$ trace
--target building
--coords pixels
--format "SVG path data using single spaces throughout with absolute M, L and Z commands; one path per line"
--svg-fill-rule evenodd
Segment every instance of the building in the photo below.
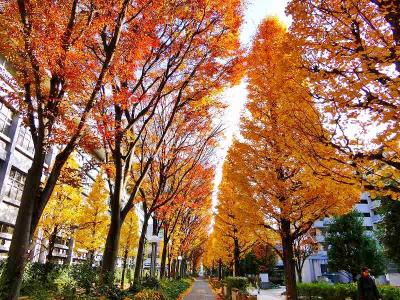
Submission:
M 314 282 L 319 280 L 324 276 L 328 274 L 328 265 L 327 246 L 325 242 L 326 230 L 332 219 L 330 218 L 323 218 L 315 222 L 311 230 L 311 234 L 317 243 L 317 251 L 306 260 L 302 272 L 302 277 L 304 282 Z M 354 209 L 363 215 L 363 224 L 367 234 L 373 235 L 373 230 L 377 230 L 377 224 L 380 222 L 381 218 L 377 212 L 377 209 L 380 205 L 380 200 L 371 200 L 371 199 L 368 193 L 364 192 L 361 196 L 359 202 L 355 205 Z M 382 282 L 387 282 L 388 280 L 391 284 L 400 285 L 400 276 L 394 269 L 389 267 L 387 276 L 378 279 Z M 334 276 L 334 281 L 346 282 L 350 279 L 344 274 L 340 273 Z

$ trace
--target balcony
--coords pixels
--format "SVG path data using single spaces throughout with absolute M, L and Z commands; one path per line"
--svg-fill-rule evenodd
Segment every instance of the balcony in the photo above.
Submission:
M 324 222 L 322 220 L 318 220 L 314 222 L 314 227 L 317 228 L 323 228 L 324 226 Z
M 317 235 L 316 234 L 315 239 L 318 243 L 323 243 L 325 241 L 325 237 L 322 235 Z
M 375 215 L 371 217 L 371 220 L 373 224 L 374 224 L 378 223 L 382 221 L 382 216 L 378 215 Z

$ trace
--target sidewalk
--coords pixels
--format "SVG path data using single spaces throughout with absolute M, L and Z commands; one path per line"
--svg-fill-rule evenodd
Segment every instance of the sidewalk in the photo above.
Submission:
M 188 295 L 183 298 L 185 300 L 215 300 L 216 298 L 214 294 L 209 286 L 207 281 L 201 278 L 197 278 L 199 279 L 196 279 L 191 291 Z
M 257 293 L 257 290 L 254 290 L 249 293 L 252 295 L 257 295 L 257 299 L 260 300 L 283 300 L 287 298 L 285 296 L 281 296 L 282 293 L 285 292 L 285 288 L 284 287 L 282 288 L 270 289 L 264 290 L 260 290 L 260 294 Z

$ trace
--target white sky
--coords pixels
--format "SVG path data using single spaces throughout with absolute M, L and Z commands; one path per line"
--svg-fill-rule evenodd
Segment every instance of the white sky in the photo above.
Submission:
M 225 91 L 222 96 L 224 100 L 228 105 L 223 117 L 222 122 L 225 128 L 224 134 L 225 136 L 220 148 L 217 152 L 217 158 L 218 164 L 214 181 L 213 202 L 214 208 L 217 203 L 218 191 L 218 186 L 222 177 L 222 166 L 227 152 L 232 142 L 233 137 L 239 130 L 240 115 L 247 98 L 246 84 L 244 81 L 239 85 Z M 268 16 L 277 16 L 288 25 L 290 24 L 290 19 L 284 13 L 287 0 L 247 0 L 248 4 L 246 10 L 244 23 L 241 29 L 240 39 L 243 47 L 247 48 L 251 46 L 251 41 L 256 32 L 257 27 L 264 18 Z

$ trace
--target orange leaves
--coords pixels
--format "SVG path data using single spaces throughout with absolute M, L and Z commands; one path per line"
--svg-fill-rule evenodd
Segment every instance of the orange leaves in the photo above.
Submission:
M 282 220 L 295 224 L 294 236 L 303 234 L 320 216 L 344 212 L 352 207 L 358 196 L 351 169 L 346 164 L 346 157 L 337 152 L 334 148 L 322 142 L 320 137 L 326 133 L 319 114 L 308 95 L 308 87 L 305 83 L 305 73 L 296 66 L 301 57 L 299 49 L 281 24 L 275 19 L 267 19 L 261 24 L 248 60 L 249 100 L 246 106 L 248 113 L 242 117 L 241 132 L 244 140 L 234 142 L 228 154 L 219 196 L 222 201 L 231 201 L 227 207 L 230 211 L 237 205 L 239 211 L 235 214 L 231 211 L 230 215 L 246 216 L 257 223 L 253 228 L 260 226 L 279 233 Z
M 384 163 L 385 168 L 392 168 L 394 172 L 398 172 L 399 152 L 398 135 L 400 103 L 399 99 L 400 53 L 399 48 L 400 38 L 398 34 L 400 27 L 398 20 L 400 15 L 397 1 L 304 1 L 293 0 L 289 2 L 288 11 L 293 17 L 293 24 L 291 30 L 294 40 L 305 54 L 300 65 L 306 70 L 312 94 L 330 125 L 326 126 L 332 135 L 326 139 L 348 154 L 353 162 L 358 165 L 360 174 L 376 172 L 374 180 L 367 182 L 374 185 L 382 170 L 376 167 L 379 163 Z M 390 186 L 398 191 L 399 181 L 395 179 Z M 385 188 L 378 184 L 377 189 L 384 192 Z M 354 124 L 355 129 L 350 128 L 349 124 Z M 381 157 L 375 154 L 381 152 Z

